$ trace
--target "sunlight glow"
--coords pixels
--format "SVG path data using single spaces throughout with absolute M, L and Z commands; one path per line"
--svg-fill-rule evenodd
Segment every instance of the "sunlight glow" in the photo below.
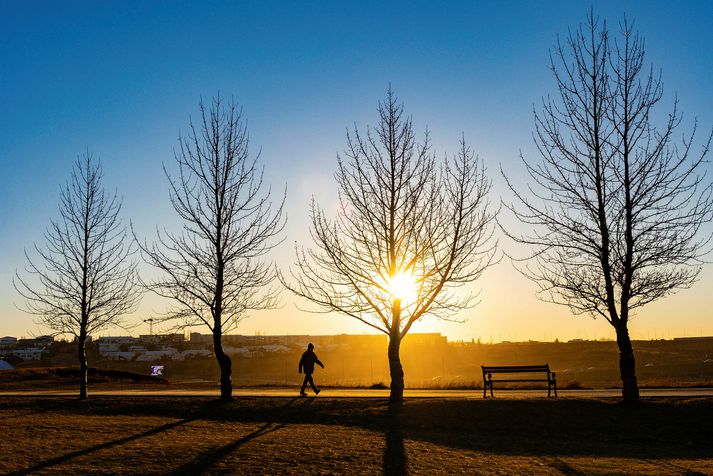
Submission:
M 417 287 L 413 274 L 406 272 L 400 271 L 393 276 L 387 279 L 387 286 L 390 294 L 394 299 L 398 299 L 405 303 L 413 302 L 417 296 Z

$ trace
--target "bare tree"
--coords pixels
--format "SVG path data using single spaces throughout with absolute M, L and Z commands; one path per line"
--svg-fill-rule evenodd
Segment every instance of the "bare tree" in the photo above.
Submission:
M 487 200 L 490 184 L 478 159 L 462 139 L 456 157 L 439 166 L 431 152 L 427 133 L 423 144 L 416 143 L 411 119 L 404 116 L 402 107 L 389 87 L 385 102 L 379 104 L 379 124 L 363 136 L 357 129 L 347 135 L 345 158 L 338 157 L 338 168 L 335 176 L 339 190 L 340 205 L 335 218 L 328 217 L 313 198 L 311 205 L 311 234 L 315 244 L 315 249 L 296 248 L 296 269 L 291 270 L 292 283 L 282 280 L 289 289 L 312 302 L 323 312 L 335 311 L 352 317 L 389 336 L 388 355 L 391 379 L 391 400 L 400 401 L 403 395 L 404 375 L 399 353 L 401 341 L 415 322 L 428 315 L 450 320 L 454 313 L 473 304 L 473 293 L 458 293 L 458 288 L 477 279 L 493 261 L 496 245 L 492 240 L 494 215 Z
M 60 190 L 60 218 L 52 221 L 44 236 L 46 247 L 33 246 L 38 258 L 33 258 L 25 251 L 28 264 L 25 269 L 28 276 L 22 277 L 17 271 L 13 282 L 15 289 L 26 299 L 24 310 L 38 316 L 39 323 L 60 334 L 72 334 L 76 340 L 80 365 L 80 398 L 87 399 L 87 362 L 85 346 L 88 337 L 98 331 L 111 326 L 124 326 L 123 315 L 134 311 L 140 299 L 136 263 L 130 261 L 132 249 L 120 220 L 121 202 L 116 195 L 108 195 L 102 185 L 103 174 L 100 162 L 87 153 L 77 158 L 70 181 Z
M 634 354 L 628 330 L 629 321 L 637 308 L 680 289 L 691 286 L 697 280 L 710 237 L 701 236 L 701 226 L 713 218 L 712 184 L 705 182 L 704 158 L 710 146 L 710 135 L 698 154 L 691 151 L 695 130 L 677 146 L 672 139 L 681 118 L 675 104 L 659 129 L 653 124 L 654 108 L 662 98 L 661 77 L 645 66 L 644 43 L 627 20 L 621 23 L 621 35 L 612 41 L 606 26 L 590 13 L 586 24 L 570 34 L 565 44 L 558 43 L 550 62 L 559 92 L 558 100 L 545 99 L 541 113 L 536 111 L 534 140 L 543 162 L 525 164 L 532 181 L 528 198 L 509 183 L 519 205 L 508 206 L 522 222 L 532 227 L 529 234 L 510 236 L 534 249 L 523 272 L 539 284 L 541 298 L 568 306 L 576 313 L 604 317 L 615 329 L 619 352 L 623 399 L 636 402 L 638 395 Z
M 178 166 L 178 176 L 174 177 L 164 168 L 170 187 L 170 198 L 174 209 L 183 222 L 182 233 L 158 232 L 158 243 L 140 245 L 145 260 L 160 271 L 161 277 L 147 284 L 148 288 L 160 296 L 171 299 L 176 305 L 158 320 L 172 321 L 182 328 L 199 325 L 206 325 L 212 333 L 215 356 L 220 368 L 221 399 L 232 399 L 232 363 L 222 346 L 222 336 L 235 329 L 248 311 L 275 307 L 278 291 L 266 288 L 274 277 L 274 269 L 261 258 L 277 244 L 276 238 L 285 226 L 282 214 L 285 196 L 275 209 L 270 199 L 270 189 L 264 191 L 263 172 L 257 165 L 258 156 L 251 160 L 248 149 L 249 137 L 241 111 L 233 100 L 225 105 L 220 97 L 215 97 L 208 111 L 200 102 L 200 122 L 197 128 L 191 121 L 188 137 L 179 137 L 180 148 L 174 153 Z

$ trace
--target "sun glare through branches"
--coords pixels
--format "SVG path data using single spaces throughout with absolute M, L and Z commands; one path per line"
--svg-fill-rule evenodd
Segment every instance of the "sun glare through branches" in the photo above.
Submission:
M 394 299 L 400 300 L 403 306 L 407 306 L 408 304 L 416 301 L 417 297 L 417 285 L 416 280 L 413 274 L 406 271 L 399 271 L 392 276 L 386 279 L 386 288 L 390 296 Z

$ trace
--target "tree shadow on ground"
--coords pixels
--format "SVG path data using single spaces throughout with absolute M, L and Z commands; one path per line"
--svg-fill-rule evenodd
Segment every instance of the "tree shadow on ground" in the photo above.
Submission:
M 407 400 L 396 413 L 385 399 L 316 398 L 307 400 L 314 404 L 291 407 L 280 398 L 242 398 L 226 404 L 203 398 L 111 398 L 95 399 L 91 404 L 73 404 L 58 410 L 66 413 L 173 417 L 180 418 L 189 414 L 198 419 L 241 423 L 335 425 L 361 428 L 385 435 L 384 469 L 406 467 L 405 440 L 417 440 L 452 448 L 507 455 L 558 457 L 565 456 L 620 457 L 659 459 L 708 457 L 713 451 L 713 429 L 708 422 L 713 421 L 713 399 L 659 399 L 643 401 L 636 405 L 623 405 L 614 400 L 574 399 L 501 400 L 425 399 Z
M 679 403 L 665 402 L 643 402 L 632 406 L 611 401 L 579 400 L 542 400 L 458 401 L 431 401 L 405 406 L 402 418 L 407 439 L 427 441 L 438 445 L 497 454 L 529 456 L 570 456 L 629 457 L 653 459 L 701 457 L 713 451 L 713 428 L 702 422 L 713 421 L 713 401 Z
M 246 443 L 250 441 L 278 430 L 286 426 L 285 424 L 266 423 L 258 429 L 241 438 L 221 447 L 209 451 L 202 454 L 197 458 L 168 473 L 170 475 L 189 475 L 202 474 L 209 469 Z
M 40 414 L 72 407 L 79 400 L 75 399 L 69 400 L 65 398 L 50 398 L 39 401 L 29 398 L 23 398 L 14 399 L 0 399 L 0 419 L 5 425 L 9 421 L 14 419 L 25 418 L 32 415 Z M 9 415 L 4 413 L 10 413 Z
M 385 447 L 382 467 L 384 475 L 392 476 L 399 476 L 408 474 L 407 465 L 407 457 L 404 440 L 404 432 L 402 418 L 402 405 L 398 404 L 388 406 L 385 434 Z
M 567 476 L 575 476 L 583 474 L 582 472 L 577 470 L 570 465 L 564 462 L 557 458 L 553 461 L 549 463 L 550 467 L 556 470 L 561 474 Z
M 269 420 L 256 430 L 230 443 L 218 448 L 215 448 L 203 453 L 193 460 L 170 472 L 169 475 L 189 475 L 200 474 L 211 469 L 215 465 L 246 443 L 250 441 L 281 429 L 285 427 L 286 423 L 276 423 Z M 301 398 L 296 397 L 289 400 L 289 402 L 281 408 L 285 409 L 291 406 Z M 300 407 L 304 407 L 312 403 L 315 399 L 302 400 L 306 403 Z
M 87 455 L 100 450 L 110 448 L 143 438 L 151 436 L 180 426 L 195 420 L 194 418 L 189 418 L 159 426 L 143 432 L 101 444 L 75 451 L 47 460 L 41 462 L 21 470 L 8 473 L 8 476 L 12 476 L 29 474 L 44 470 L 49 470 L 53 467 L 70 461 L 75 458 Z

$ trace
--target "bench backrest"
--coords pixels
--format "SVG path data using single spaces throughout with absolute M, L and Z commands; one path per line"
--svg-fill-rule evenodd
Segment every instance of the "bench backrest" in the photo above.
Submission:
M 518 373 L 541 372 L 545 372 L 550 373 L 549 364 L 544 364 L 542 365 L 511 366 L 481 366 L 483 374 L 492 373 Z

